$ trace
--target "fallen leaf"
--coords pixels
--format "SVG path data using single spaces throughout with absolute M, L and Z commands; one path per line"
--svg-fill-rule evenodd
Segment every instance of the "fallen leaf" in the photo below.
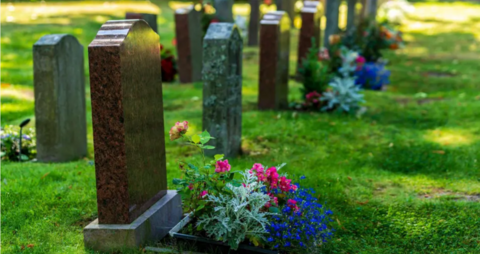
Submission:
M 330 122 L 329 124 L 333 126 L 337 125 L 336 124 L 335 122 Z
M 28 244 L 27 247 L 29 248 L 33 248 L 34 246 L 34 244 Z
M 369 203 L 369 200 L 367 200 L 363 202 L 356 201 L 357 204 L 361 205 L 365 205 Z
M 69 189 L 73 189 L 72 188 L 71 184 L 70 186 L 68 186 Z
M 440 154 L 444 155 L 442 154 L 445 154 L 445 151 L 441 150 L 434 150 L 436 151 L 432 151 L 432 153 Z
M 50 172 L 49 172 L 45 174 L 39 179 L 44 179 L 46 176 L 50 174 Z
M 352 179 L 349 175 L 347 178 L 351 181 L 352 181 Z
M 394 145 L 395 144 L 391 143 L 390 142 L 389 147 L 393 147 Z
M 26 247 L 22 245 L 21 248 L 21 250 L 24 250 L 25 248 Z

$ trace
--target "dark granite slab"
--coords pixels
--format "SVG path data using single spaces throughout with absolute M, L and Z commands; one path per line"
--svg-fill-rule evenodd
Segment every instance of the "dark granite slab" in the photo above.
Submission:
M 315 40 L 316 46 L 318 48 L 320 44 L 320 36 L 321 30 L 320 26 L 321 22 L 321 18 L 323 15 L 323 11 L 322 4 L 318 1 L 305 1 L 304 6 L 301 11 L 302 25 L 299 35 L 298 49 L 297 56 L 297 75 L 299 69 L 302 65 L 302 61 L 307 55 L 309 50 L 312 46 L 312 38 L 316 39 Z

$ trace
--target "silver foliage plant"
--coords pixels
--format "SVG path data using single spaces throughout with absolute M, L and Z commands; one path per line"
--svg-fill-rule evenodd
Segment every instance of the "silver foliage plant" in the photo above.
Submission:
M 264 234 L 266 234 L 266 227 L 270 213 L 262 211 L 266 203 L 270 200 L 269 196 L 261 191 L 264 186 L 263 182 L 258 182 L 256 176 L 247 171 L 243 173 L 243 185 L 236 187 L 229 183 L 225 186 L 231 191 L 231 195 L 224 195 L 220 194 L 217 196 L 207 195 L 207 202 L 211 202 L 214 207 L 214 211 L 199 218 L 197 225 L 205 230 L 208 236 L 214 238 L 215 240 L 227 242 L 233 249 L 237 249 L 239 244 L 247 238 L 252 240 L 264 238 Z
M 355 78 L 351 77 L 335 77 L 329 84 L 331 90 L 323 93 L 323 96 L 319 99 L 322 101 L 326 101 L 328 104 L 321 109 L 325 111 L 333 109 L 338 107 L 338 108 L 347 112 L 350 112 L 358 109 L 360 103 L 364 102 L 364 95 L 360 92 L 362 91 L 359 86 L 355 85 Z

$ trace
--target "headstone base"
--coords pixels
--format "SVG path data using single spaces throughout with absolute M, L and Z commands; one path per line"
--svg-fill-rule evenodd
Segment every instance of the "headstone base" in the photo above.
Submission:
M 97 251 L 109 252 L 122 249 L 137 248 L 141 245 L 148 242 L 154 242 L 159 240 L 166 236 L 171 229 L 181 220 L 183 213 L 181 203 L 181 196 L 175 191 L 169 190 L 166 195 L 157 202 L 139 217 L 132 224 L 98 224 L 98 218 L 84 228 L 84 240 L 85 248 Z

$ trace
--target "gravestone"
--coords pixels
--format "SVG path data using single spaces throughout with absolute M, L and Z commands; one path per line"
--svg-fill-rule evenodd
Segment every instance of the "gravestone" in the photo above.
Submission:
M 234 22 L 233 15 L 233 9 L 234 1 L 232 0 L 213 0 L 213 4 L 216 12 L 215 13 L 215 17 L 221 22 Z
M 98 219 L 88 225 L 84 230 L 84 241 L 87 248 L 104 251 L 128 247 L 138 246 L 146 241 L 157 240 L 165 235 L 180 220 L 182 213 L 180 196 L 174 191 L 167 191 L 166 165 L 164 137 L 164 129 L 159 36 L 142 20 L 120 20 L 105 22 L 88 48 L 89 60 L 96 181 L 97 193 Z
M 285 11 L 288 15 L 290 19 L 291 24 L 293 27 L 293 23 L 295 18 L 295 6 L 296 0 L 276 0 L 276 6 L 278 11 Z
M 227 157 L 233 157 L 239 154 L 241 142 L 242 86 L 242 60 L 243 42 L 239 30 L 236 25 L 229 23 L 214 23 L 209 26 L 203 44 L 203 72 L 202 72 L 204 84 L 203 91 L 203 129 L 208 131 L 215 138 L 207 144 L 215 146 L 214 150 L 206 150 L 207 155 L 223 154 Z
M 201 81 L 202 55 L 202 38 L 201 17 L 201 13 L 194 8 L 194 5 L 186 8 L 177 9 L 175 13 L 175 20 L 177 44 L 177 50 L 178 58 L 177 63 L 179 74 L 180 83 L 188 83 Z
M 260 22 L 260 8 L 259 10 L 260 4 L 260 0 L 250 0 L 250 6 L 251 10 L 250 13 L 250 17 L 248 31 L 248 46 L 257 46 L 258 44 L 259 20 Z
M 366 0 L 364 9 L 365 13 L 364 14 L 365 18 L 372 20 L 375 20 L 377 14 L 377 10 L 378 0 Z
M 35 105 L 35 116 L 37 139 L 37 160 L 43 162 L 63 162 L 78 159 L 87 155 L 87 132 L 85 94 L 84 60 L 83 47 L 74 36 L 63 34 L 55 34 L 42 36 L 33 46 L 34 89 Z
M 321 30 L 320 26 L 321 18 L 323 15 L 323 9 L 322 4 L 318 1 L 305 1 L 304 6 L 301 11 L 302 22 L 302 26 L 300 30 L 299 37 L 298 47 L 297 64 L 297 74 L 302 64 L 303 59 L 307 57 L 309 50 L 312 46 L 312 38 L 314 38 L 316 44 L 314 46 L 318 48 L 320 44 L 320 34 Z
M 326 25 L 324 35 L 324 47 L 329 47 L 329 38 L 330 36 L 338 33 L 339 31 L 338 23 L 339 21 L 339 9 L 341 1 L 339 0 L 326 0 L 326 10 L 325 8 Z
M 287 13 L 283 11 L 273 11 L 264 15 L 260 23 L 260 54 L 259 87 L 258 108 L 261 110 L 288 108 L 288 91 L 289 69 L 290 30 L 290 19 Z
M 347 0 L 347 28 L 346 26 L 347 31 L 349 31 L 355 26 L 356 20 L 356 10 L 355 5 L 356 7 L 357 0 Z
M 155 14 L 141 13 L 137 13 L 127 12 L 126 14 L 126 18 L 124 19 L 141 19 L 147 22 L 150 27 L 157 33 L 158 33 L 157 22 L 157 15 Z

